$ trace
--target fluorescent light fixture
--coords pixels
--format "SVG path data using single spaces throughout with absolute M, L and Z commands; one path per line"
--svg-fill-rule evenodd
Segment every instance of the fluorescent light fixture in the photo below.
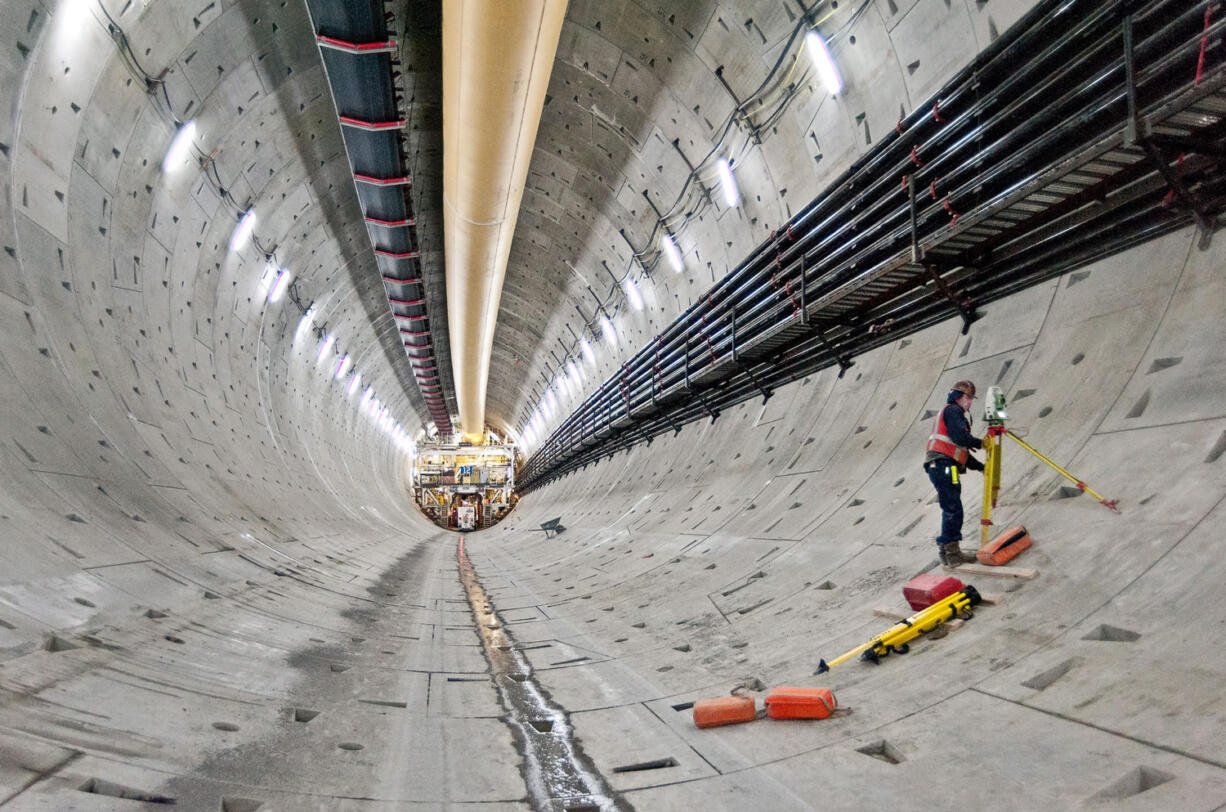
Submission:
M 373 391 L 371 387 L 366 386 L 359 404 L 359 410 L 364 410 L 373 396 Z M 357 376 L 355 373 L 355 379 Z
M 322 360 L 333 346 L 336 340 L 334 335 L 328 334 L 322 344 L 318 353 L 317 360 Z
M 726 158 L 720 158 L 717 164 L 721 186 L 725 202 L 728 208 L 732 208 L 736 207 L 739 201 L 739 195 L 736 183 L 729 162 Z
M 256 217 L 254 209 L 248 209 L 240 218 L 232 234 L 229 244 L 229 251 L 234 252 L 244 247 L 251 236 L 256 223 Z
M 559 374 L 555 381 L 554 388 L 562 395 L 566 397 L 570 397 L 570 388 L 566 376 L 563 374 Z
M 600 323 L 602 331 L 608 343 L 612 346 L 617 346 L 617 333 L 610 319 L 606 316 L 602 315 Z
M 304 313 L 295 331 L 295 342 L 300 341 L 312 323 L 316 311 L 316 307 L 313 303 Z
M 272 303 L 278 302 L 283 296 L 293 278 L 292 273 L 287 269 L 282 268 L 280 271 L 268 295 L 268 301 Z
M 581 381 L 582 383 L 581 373 L 577 364 L 572 360 L 568 360 L 567 365 L 567 369 L 570 379 L 575 387 L 576 391 L 581 391 Z
M 662 234 L 661 241 L 662 249 L 669 260 L 675 272 L 681 272 L 683 269 L 683 262 L 681 253 L 678 248 L 672 235 L 667 231 Z
M 805 38 L 805 43 L 811 59 L 823 84 L 830 94 L 837 94 L 842 90 L 843 84 L 840 74 L 825 42 L 816 31 L 810 29 Z
M 355 371 L 352 376 L 346 390 L 346 395 L 351 397 L 359 385 L 360 379 L 360 372 Z
M 547 389 L 546 402 L 551 420 L 558 407 L 558 403 L 553 389 Z
M 175 135 L 164 157 L 161 169 L 165 172 L 170 172 L 180 168 L 186 161 L 193 145 L 196 132 L 196 125 L 193 119 L 179 124 Z
M 334 377 L 338 380 L 344 377 L 352 364 L 351 357 L 347 354 L 345 354 L 338 364 Z
M 586 338 L 581 338 L 581 350 L 583 355 L 590 364 L 595 365 L 596 359 L 592 348 L 589 342 Z
M 632 307 L 637 311 L 642 311 L 644 307 L 643 299 L 636 284 L 631 276 L 627 275 L 623 281 L 623 288 Z

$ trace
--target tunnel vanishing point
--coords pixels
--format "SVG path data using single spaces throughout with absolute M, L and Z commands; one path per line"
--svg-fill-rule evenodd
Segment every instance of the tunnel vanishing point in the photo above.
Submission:
M 758 0 L 360 3 L 349 0 L 3 0 L 0 4 L 0 400 L 0 810 L 389 810 L 1226 809 L 1226 546 L 1226 242 L 1216 229 L 1226 190 L 1226 11 L 1217 0 Z M 958 379 L 1007 394 L 1010 429 L 1120 505 L 1117 515 L 1013 445 L 1005 453 L 995 529 L 1024 523 L 1035 544 L 1014 562 L 1032 577 L 958 576 L 994 598 L 968 621 L 874 664 L 851 660 L 820 676 L 814 668 L 888 628 L 910 577 L 935 572 L 940 511 L 921 463 L 934 416 Z M 437 526 L 412 501 L 418 449 L 493 435 L 516 444 L 518 503 L 499 524 L 464 534 Z M 693 702 L 784 685 L 831 687 L 846 713 L 827 719 L 695 728 Z M 964 475 L 965 548 L 978 539 L 982 478 Z

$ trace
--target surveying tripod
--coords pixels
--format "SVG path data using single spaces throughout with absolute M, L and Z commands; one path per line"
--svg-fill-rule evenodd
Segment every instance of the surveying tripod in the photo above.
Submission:
M 1007 436 L 1048 466 L 1075 484 L 1079 491 L 1087 493 L 1108 509 L 1119 513 L 1117 500 L 1108 500 L 1089 487 L 1085 482 L 1076 477 L 1020 438 L 1005 426 L 1007 416 L 1005 396 L 1000 387 L 991 386 L 985 401 L 985 419 L 988 424 L 987 432 L 983 440 L 983 448 L 987 454 L 984 473 L 984 495 L 982 509 L 980 540 L 981 547 L 987 545 L 992 524 L 991 511 L 997 504 L 1003 460 L 1003 437 Z
M 956 617 L 968 620 L 974 616 L 971 608 L 979 604 L 983 599 L 974 586 L 966 585 L 962 590 L 946 597 L 889 628 L 885 632 L 829 661 L 821 659 L 814 675 L 822 674 L 857 655 L 864 661 L 878 664 L 881 658 L 891 653 L 906 654 L 910 649 L 909 642 L 922 634 L 926 634 L 946 622 Z

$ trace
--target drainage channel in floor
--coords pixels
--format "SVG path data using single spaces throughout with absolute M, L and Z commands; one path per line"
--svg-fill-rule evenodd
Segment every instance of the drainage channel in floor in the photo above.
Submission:
M 461 535 L 458 550 L 459 572 L 506 715 L 505 719 L 512 729 L 523 756 L 521 768 L 532 807 L 541 812 L 604 812 L 632 810 L 631 806 L 620 796 L 616 796 L 574 741 L 573 729 L 565 712 L 546 699 L 534 678 L 531 668 L 500 621 L 465 552 L 464 539 Z

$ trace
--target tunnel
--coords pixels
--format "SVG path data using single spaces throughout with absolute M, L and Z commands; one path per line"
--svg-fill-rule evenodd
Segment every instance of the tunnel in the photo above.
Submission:
M 1226 491 L 1226 244 L 1217 229 L 1226 115 L 1224 13 L 1218 2 L 1031 0 L 570 2 L 562 20 L 496 308 L 483 421 L 520 446 L 522 498 L 501 523 L 467 534 L 440 529 L 412 501 L 410 477 L 417 446 L 460 428 L 444 250 L 444 24 L 460 3 L 227 0 L 6 0 L 1 4 L 0 399 L 0 808 L 15 810 L 486 810 L 1226 808 L 1226 679 L 1223 527 Z M 1072 43 L 1092 17 L 1114 29 L 1101 59 L 1119 81 L 1167 66 L 1181 77 L 1169 103 L 1129 97 L 1043 131 L 1102 129 L 1126 179 L 1108 193 L 1084 195 L 1067 176 L 1041 189 L 917 180 L 942 159 L 906 139 L 954 125 L 995 89 L 986 77 L 1036 25 L 1062 29 Z M 903 237 L 920 204 L 934 235 L 976 234 L 976 209 L 993 195 L 1024 195 L 1044 230 L 956 267 L 919 264 L 922 244 L 852 229 L 838 243 L 900 251 L 897 315 L 846 314 L 791 340 L 780 361 L 736 349 L 758 322 L 732 320 L 709 351 L 704 307 L 751 270 L 789 320 L 828 304 L 788 245 L 825 206 L 850 219 L 872 204 L 858 179 L 891 150 L 899 159 L 878 177 Z M 854 657 L 819 675 L 818 664 L 854 650 L 911 613 L 900 590 L 915 575 L 936 573 L 941 510 L 922 464 L 934 417 L 959 379 L 979 388 L 971 431 L 983 435 L 982 396 L 994 386 L 1008 399 L 1008 427 L 1072 478 L 1007 439 L 991 533 L 1024 524 L 1034 544 L 1000 573 L 957 574 L 986 597 L 972 614 L 870 664 Z M 695 727 L 694 703 L 735 694 L 762 700 L 776 686 L 829 687 L 840 708 L 831 718 Z M 969 471 L 963 481 L 965 547 L 979 542 L 984 479 Z M 807 31 L 821 32 L 843 84 L 825 87 L 804 48 Z M 354 93 L 347 60 L 378 60 L 384 97 Z M 727 385 L 691 386 L 690 359 L 714 369 L 728 340 Z M 686 324 L 696 325 L 673 368 L 653 354 Z M 990 155 L 1007 169 L 1048 136 Z M 1026 177 L 1069 171 L 1056 149 Z M 1051 79 L 1089 85 L 1074 71 Z

